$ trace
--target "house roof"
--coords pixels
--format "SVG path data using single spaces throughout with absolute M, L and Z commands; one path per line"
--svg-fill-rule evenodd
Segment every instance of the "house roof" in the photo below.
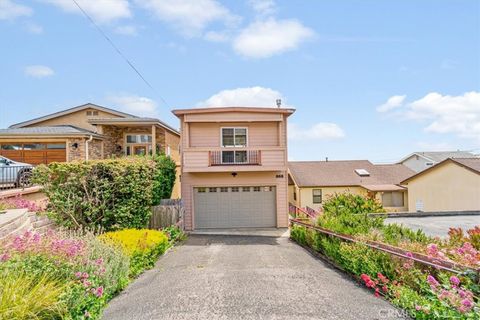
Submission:
M 40 117 L 36 118 L 26 121 L 11 125 L 9 128 L 22 128 L 22 127 L 34 124 L 48 120 L 54 118 L 75 112 L 87 109 L 95 109 L 117 115 L 121 117 L 138 118 L 134 115 L 133 115 L 115 110 L 105 107 L 101 106 L 91 103 L 87 103 L 82 105 L 60 111 Z
M 360 186 L 372 191 L 384 191 L 399 190 L 404 189 L 398 185 L 408 177 L 414 174 L 414 171 L 401 164 L 376 165 L 367 160 L 347 160 L 343 161 L 300 161 L 289 162 L 289 168 L 294 180 L 299 187 L 312 187 L 319 186 L 323 187 L 346 186 Z M 366 170 L 370 174 L 367 176 L 361 176 L 355 170 L 362 169 Z
M 131 118 L 93 118 L 88 120 L 89 123 L 94 124 L 112 124 L 110 125 L 119 124 L 133 124 L 154 125 L 158 125 L 172 132 L 177 135 L 180 135 L 179 131 L 170 126 L 164 122 L 160 120 L 155 118 L 139 117 L 133 117 L 135 118 L 129 117 Z
M 276 113 L 291 114 L 295 112 L 295 109 L 287 108 L 262 107 L 242 107 L 236 106 L 238 107 L 218 107 L 200 108 L 180 109 L 172 110 L 172 113 L 177 116 L 185 114 L 206 113 L 231 112 L 248 112 L 271 113 Z
M 432 162 L 437 163 L 449 158 L 473 158 L 477 157 L 473 154 L 469 152 L 465 151 L 433 151 L 431 152 L 415 152 L 411 154 L 399 161 L 399 163 L 401 163 L 406 160 L 415 155 L 422 157 Z
M 449 158 L 429 168 L 411 176 L 401 182 L 403 183 L 407 183 L 413 179 L 437 169 L 448 163 L 453 163 L 460 166 L 465 168 L 479 175 L 480 175 L 480 158 Z
M 97 137 L 101 137 L 101 135 L 91 131 L 73 126 L 69 125 L 61 125 L 59 126 L 48 126 L 36 127 L 16 128 L 0 129 L 0 136 L 24 136 L 33 135 L 56 136 L 87 136 L 91 135 Z

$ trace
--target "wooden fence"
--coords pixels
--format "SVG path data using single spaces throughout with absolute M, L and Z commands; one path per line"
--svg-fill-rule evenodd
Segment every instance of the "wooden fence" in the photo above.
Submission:
M 152 209 L 152 215 L 150 221 L 149 227 L 152 229 L 161 229 L 170 226 L 175 225 L 179 227 L 183 230 L 184 226 L 184 208 L 180 200 L 166 199 L 161 201 L 160 205 L 154 206 Z

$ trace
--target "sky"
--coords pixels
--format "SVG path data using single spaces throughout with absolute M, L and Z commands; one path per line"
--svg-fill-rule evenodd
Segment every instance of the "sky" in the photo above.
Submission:
M 480 154 L 480 1 L 476 0 L 357 0 L 295 0 L 75 0 L 78 4 L 120 51 L 121 56 L 76 5 L 74 0 L 0 0 L 0 129 L 19 122 L 89 102 L 143 116 L 157 117 L 178 129 L 180 123 L 171 113 L 171 109 L 210 106 L 275 106 L 275 99 L 282 98 L 282 106 L 295 108 L 296 112 L 289 118 L 289 160 L 366 159 L 377 162 L 394 162 L 415 151 L 450 150 L 471 150 Z M 130 61 L 143 77 L 144 82 L 125 60 Z

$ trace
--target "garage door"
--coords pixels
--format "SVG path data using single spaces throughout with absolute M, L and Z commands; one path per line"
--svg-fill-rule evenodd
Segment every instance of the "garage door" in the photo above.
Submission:
M 276 227 L 276 204 L 275 187 L 271 186 L 254 186 L 250 187 L 216 187 L 194 188 L 194 203 L 195 229 L 210 228 L 229 228 L 252 227 Z
M 8 158 L 12 160 L 26 163 L 34 165 L 43 164 L 47 164 L 53 162 L 66 162 L 66 143 L 43 143 L 0 143 L 0 155 Z

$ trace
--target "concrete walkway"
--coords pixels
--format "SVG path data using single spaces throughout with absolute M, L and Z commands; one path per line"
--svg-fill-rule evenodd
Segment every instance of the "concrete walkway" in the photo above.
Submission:
M 400 319 L 401 312 L 382 299 L 376 298 L 371 293 L 328 265 L 312 256 L 305 250 L 284 237 L 227 236 L 217 235 L 191 235 L 184 245 L 176 247 L 158 261 L 156 268 L 145 273 L 131 285 L 118 297 L 113 300 L 105 311 L 103 319 L 129 320 L 158 319 L 341 319 Z

